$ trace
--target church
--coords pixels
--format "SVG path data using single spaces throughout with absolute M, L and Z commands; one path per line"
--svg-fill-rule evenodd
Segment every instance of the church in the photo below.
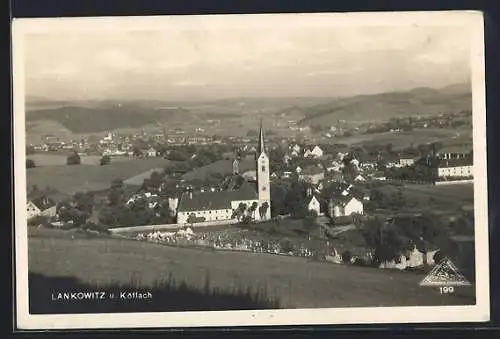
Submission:
M 264 135 L 261 120 L 260 127 L 258 145 L 255 156 L 256 174 L 256 182 L 243 180 L 242 184 L 235 187 L 230 187 L 221 191 L 191 192 L 193 191 L 183 193 L 179 201 L 177 213 L 177 224 L 189 224 L 199 222 L 236 220 L 242 203 L 246 206 L 245 214 L 250 216 L 257 221 L 267 220 L 271 218 L 270 179 L 269 158 L 265 148 Z M 238 165 L 237 161 L 233 163 L 233 176 L 239 175 L 238 170 Z

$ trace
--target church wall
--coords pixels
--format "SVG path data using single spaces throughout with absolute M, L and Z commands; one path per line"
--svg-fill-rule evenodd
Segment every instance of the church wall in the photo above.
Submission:
M 189 216 L 193 213 L 198 217 L 204 217 L 206 221 L 210 221 L 227 220 L 231 219 L 232 213 L 232 209 L 220 209 L 216 210 L 192 211 L 178 212 L 177 219 L 177 224 L 187 224 Z

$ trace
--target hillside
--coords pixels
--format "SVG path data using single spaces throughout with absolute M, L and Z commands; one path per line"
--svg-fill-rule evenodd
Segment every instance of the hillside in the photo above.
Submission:
M 335 123 L 339 120 L 354 121 L 362 121 L 385 120 L 397 117 L 407 117 L 417 115 L 437 114 L 465 110 L 470 110 L 472 106 L 472 97 L 470 88 L 464 85 L 451 85 L 441 89 L 433 89 L 424 87 L 416 88 L 410 91 L 385 93 L 370 95 L 362 95 L 351 97 L 338 99 L 329 103 L 310 107 L 307 111 L 306 116 L 300 121 L 300 125 L 304 126 L 309 125 L 330 125 Z
M 292 257 L 261 254 L 205 251 L 185 248 L 178 248 L 142 242 L 108 238 L 86 239 L 61 231 L 38 229 L 30 229 L 29 244 L 29 271 L 51 277 L 79 278 L 82 282 L 115 282 L 125 284 L 139 280 L 141 287 L 150 287 L 161 279 L 172 275 L 179 282 L 183 282 L 193 289 L 203 290 L 208 276 L 211 288 L 216 288 L 222 291 L 230 291 L 239 287 L 243 289 L 263 287 L 268 297 L 279 301 L 280 307 L 292 308 L 344 307 L 406 306 L 415 305 L 445 305 L 474 304 L 474 289 L 457 289 L 453 295 L 440 295 L 437 289 L 420 287 L 419 282 L 424 276 L 408 272 L 382 271 L 378 269 L 310 262 L 305 259 Z M 50 295 L 50 286 L 38 286 L 37 290 L 44 295 Z M 168 309 L 170 305 L 164 304 L 163 308 Z
M 173 102 L 154 100 L 138 100 L 128 99 L 121 101 L 112 100 L 96 101 L 77 101 L 73 102 L 52 100 L 36 97 L 26 97 L 27 121 L 31 123 L 41 121 L 55 122 L 75 134 L 93 133 L 123 129 L 135 129 L 162 124 L 191 126 L 211 120 L 219 120 L 225 124 L 220 126 L 223 130 L 234 128 L 229 121 L 245 123 L 257 114 L 266 115 L 285 120 L 300 121 L 300 125 L 330 125 L 340 120 L 352 121 L 385 120 L 395 117 L 408 116 L 420 114 L 437 114 L 444 112 L 471 109 L 471 91 L 469 86 L 458 84 L 439 89 L 434 89 L 422 87 L 403 92 L 395 92 L 339 98 L 239 98 L 192 102 Z
M 42 120 L 54 121 L 58 122 L 67 129 L 74 133 L 89 133 L 100 132 L 122 128 L 139 128 L 145 125 L 153 125 L 163 121 L 167 121 L 176 118 L 185 118 L 189 116 L 184 109 L 171 108 L 165 109 L 160 109 L 148 108 L 141 105 L 128 104 L 126 105 L 109 105 L 97 107 L 63 106 L 64 107 L 51 108 L 27 111 L 27 122 L 32 122 Z

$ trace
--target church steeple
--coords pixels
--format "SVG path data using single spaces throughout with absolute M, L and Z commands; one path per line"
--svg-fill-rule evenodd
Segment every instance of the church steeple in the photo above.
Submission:
M 264 136 L 262 123 L 262 119 L 261 117 L 260 122 L 259 140 L 257 151 L 258 151 L 257 157 L 258 156 L 262 153 L 265 152 Z

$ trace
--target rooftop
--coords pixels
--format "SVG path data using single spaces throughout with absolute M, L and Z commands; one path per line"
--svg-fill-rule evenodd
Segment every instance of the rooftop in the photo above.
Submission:
M 467 158 L 453 159 L 443 159 L 439 160 L 438 165 L 439 168 L 448 168 L 455 167 L 468 166 L 472 166 L 473 164 L 473 158 L 471 157 L 465 157 Z
M 245 184 L 240 189 L 232 191 L 201 192 L 193 193 L 191 198 L 189 193 L 184 193 L 180 198 L 178 212 L 212 210 L 231 209 L 231 203 L 232 201 L 257 199 L 257 193 L 255 188 L 250 184 Z

